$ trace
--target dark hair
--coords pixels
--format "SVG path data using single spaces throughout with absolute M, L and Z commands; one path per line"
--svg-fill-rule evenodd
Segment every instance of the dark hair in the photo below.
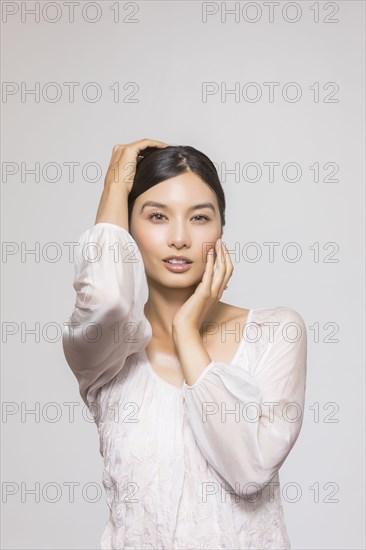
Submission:
M 213 163 L 205 154 L 190 146 L 169 146 L 164 148 L 148 147 L 141 151 L 137 162 L 136 171 L 132 188 L 128 196 L 128 218 L 130 222 L 133 205 L 137 197 L 155 185 L 166 180 L 186 172 L 191 171 L 198 175 L 216 193 L 220 214 L 222 228 L 225 224 L 225 211 L 226 205 L 224 192 L 216 169 Z

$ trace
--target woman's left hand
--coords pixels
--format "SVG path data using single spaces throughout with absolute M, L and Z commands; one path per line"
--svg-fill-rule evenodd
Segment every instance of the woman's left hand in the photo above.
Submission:
M 176 331 L 180 327 L 185 330 L 197 330 L 199 331 L 209 312 L 212 308 L 220 299 L 227 283 L 232 275 L 234 268 L 228 251 L 225 245 L 218 239 L 215 244 L 215 248 L 210 249 L 207 255 L 207 259 L 206 268 L 202 280 L 198 285 L 195 291 L 177 312 L 173 320 L 173 327 Z M 214 270 L 215 255 L 217 262 L 216 270 Z

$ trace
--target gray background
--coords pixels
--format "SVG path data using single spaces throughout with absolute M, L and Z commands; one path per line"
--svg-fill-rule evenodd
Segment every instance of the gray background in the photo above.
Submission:
M 113 23 L 112 1 L 98 3 L 102 16 L 96 24 L 85 21 L 80 13 L 85 1 L 75 8 L 75 22 L 69 22 L 67 8 L 59 1 L 60 21 L 50 24 L 42 14 L 38 23 L 30 15 L 22 23 L 20 11 L 2 22 L 2 81 L 28 85 L 58 82 L 63 93 L 57 103 L 18 94 L 2 98 L 2 238 L 15 252 L 3 258 L 2 316 L 3 322 L 2 402 L 12 413 L 2 419 L 2 547 L 7 548 L 96 549 L 109 514 L 101 482 L 103 467 L 96 425 L 85 420 L 77 383 L 64 358 L 61 343 L 61 329 L 74 306 L 73 265 L 69 260 L 67 242 L 77 242 L 82 232 L 93 225 L 113 145 L 147 137 L 175 144 L 189 144 L 205 152 L 221 169 L 256 163 L 264 170 L 259 181 L 245 181 L 242 175 L 222 177 L 227 200 L 227 221 L 223 238 L 229 249 L 242 250 L 247 242 L 256 242 L 263 256 L 256 262 L 234 257 L 235 270 L 223 300 L 242 307 L 290 306 L 302 314 L 308 330 L 308 370 L 305 419 L 298 441 L 279 472 L 282 487 L 289 483 L 284 505 L 291 545 L 297 549 L 364 549 L 364 258 L 364 1 L 319 2 L 319 22 L 314 22 L 313 2 L 296 2 L 302 17 L 296 22 L 287 22 L 281 11 L 287 3 L 281 1 L 272 23 L 264 2 L 253 3 L 263 14 L 255 24 L 232 16 L 221 22 L 220 11 L 202 22 L 202 2 L 156 2 L 120 3 L 120 22 Z M 202 82 L 226 83 L 227 88 L 256 81 L 263 92 L 262 100 L 251 102 L 217 94 L 202 101 Z M 79 90 L 88 82 L 98 82 L 104 95 L 97 103 L 86 102 Z M 298 102 L 285 101 L 280 91 L 287 82 L 297 82 L 303 94 Z M 285 181 L 281 172 L 284 164 L 294 161 L 303 169 L 299 181 Z M 290 242 L 297 242 L 303 255 L 296 263 L 282 257 L 283 246 Z M 97 163 L 102 171 L 94 182 L 86 180 L 81 168 L 88 163 Z M 329 81 L 338 83 L 337 103 L 323 101 L 332 88 L 322 89 Z M 67 99 L 65 82 L 80 82 L 73 104 Z M 122 89 L 126 82 L 137 82 L 136 102 L 125 101 L 132 88 Z M 265 82 L 279 82 L 274 101 L 270 103 Z M 94 504 L 95 490 L 81 494 L 88 483 L 100 484 L 101 496 Z M 264 162 L 281 163 L 271 183 Z M 31 169 L 39 162 L 41 176 L 21 175 L 21 166 Z M 115 103 L 109 87 L 119 81 L 122 101 Z M 331 172 L 327 162 L 338 165 L 337 182 L 324 180 Z M 267 242 L 279 242 L 273 262 L 269 261 Z M 74 502 L 70 502 L 66 483 L 77 483 Z M 69 177 L 66 162 L 77 162 L 74 179 Z M 20 254 L 22 248 L 41 250 L 38 256 Z M 13 163 L 16 173 L 5 178 L 6 163 Z M 308 87 L 319 82 L 319 102 Z M 21 495 L 35 487 L 39 483 L 39 503 L 31 493 Z M 67 402 L 75 404 L 75 420 L 71 422 Z M 313 163 L 320 163 L 319 182 L 314 179 Z M 49 162 L 59 165 L 58 177 L 55 170 L 43 171 Z M 40 408 L 39 418 L 21 411 Z M 312 251 L 319 245 L 319 259 Z M 49 20 L 57 13 L 49 8 Z M 339 250 L 330 258 L 335 243 Z M 36 328 L 36 336 L 25 331 Z

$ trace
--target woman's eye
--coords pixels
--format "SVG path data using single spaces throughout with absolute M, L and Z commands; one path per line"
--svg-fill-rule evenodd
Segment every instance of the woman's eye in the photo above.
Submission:
M 155 219 L 155 216 L 163 216 L 163 214 L 159 213 L 154 213 L 150 215 L 149 218 L 151 219 Z
M 205 220 L 209 220 L 209 217 L 208 217 L 204 215 L 198 215 L 194 217 L 197 218 L 201 218 Z

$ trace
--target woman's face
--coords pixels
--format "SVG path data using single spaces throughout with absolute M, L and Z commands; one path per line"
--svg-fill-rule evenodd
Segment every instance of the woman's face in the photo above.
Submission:
M 222 235 L 221 219 L 216 195 L 206 183 L 193 172 L 187 172 L 155 185 L 137 198 L 132 211 L 129 229 L 131 235 L 137 243 L 143 259 L 147 278 L 152 280 L 161 285 L 172 288 L 185 288 L 196 285 L 201 282 L 206 266 L 206 259 L 208 251 Z M 193 262 L 185 272 L 174 272 L 169 269 L 164 259 L 173 256 L 186 256 Z M 206 202 L 206 206 L 195 207 Z

